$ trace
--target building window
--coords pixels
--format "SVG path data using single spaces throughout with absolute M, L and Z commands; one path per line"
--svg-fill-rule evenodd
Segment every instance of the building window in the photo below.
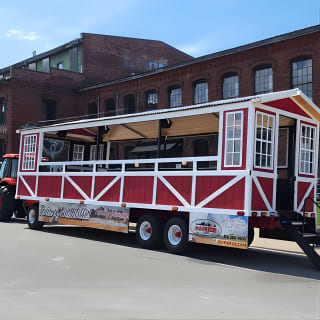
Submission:
M 225 143 L 225 156 L 224 165 L 230 167 L 234 166 L 236 167 L 241 166 L 242 158 L 242 147 L 243 125 L 243 112 L 227 112 L 226 115 Z
M 96 160 L 97 146 L 98 145 L 91 145 L 90 148 L 90 160 Z M 104 146 L 103 144 L 100 144 L 99 147 L 98 160 L 103 160 Z
M 0 98 L 0 124 L 5 124 L 6 122 L 6 102 L 5 98 Z
M 165 67 L 167 65 L 163 62 L 153 61 L 149 61 L 148 66 L 148 70 L 152 70 Z
M 298 88 L 304 92 L 308 97 L 312 98 L 313 93 L 312 86 L 312 60 L 313 59 L 309 58 L 308 59 L 304 59 L 298 60 L 292 62 L 292 68 L 291 66 L 292 72 L 291 78 L 292 84 L 292 88 Z
M 158 102 L 158 93 L 154 90 L 150 90 L 145 93 L 145 104 L 148 110 L 149 109 L 153 109 L 157 106 Z
M 254 89 L 255 94 L 261 94 L 271 92 L 273 91 L 273 71 L 271 67 L 263 67 L 265 68 L 260 68 L 255 70 L 255 91 Z
M 42 120 L 46 121 L 49 120 L 55 120 L 56 118 L 56 101 L 52 99 L 44 99 L 42 102 Z
M 104 116 L 114 116 L 116 115 L 116 111 L 114 99 L 108 99 L 104 101 Z
M 274 132 L 274 125 L 275 119 L 273 115 L 261 113 L 262 112 L 256 112 L 256 126 L 255 149 L 255 167 L 263 169 L 273 169 L 273 154 Z
M 135 99 L 134 95 L 128 95 L 124 97 L 124 113 L 127 114 L 135 113 L 136 111 L 135 103 Z
M 195 104 L 208 102 L 208 82 L 206 81 L 196 81 L 194 85 L 194 102 Z
M 88 119 L 96 118 L 98 117 L 98 113 L 97 106 L 95 102 L 92 102 L 88 103 Z
M 0 139 L 0 157 L 2 157 L 6 152 L 6 148 L 5 139 Z
M 222 93 L 223 99 L 230 98 L 235 98 L 239 96 L 239 78 L 237 74 L 231 74 L 224 76 L 223 79 Z
M 300 173 L 305 174 L 313 174 L 314 172 L 314 166 L 315 158 L 314 160 L 315 140 L 315 128 L 304 124 L 301 125 L 300 142 Z
M 28 69 L 34 71 L 36 71 L 36 63 L 34 62 L 35 63 L 31 63 L 28 65 Z
M 73 151 L 73 161 L 83 161 L 84 157 L 84 145 L 74 144 Z
M 35 169 L 36 157 L 36 149 L 37 139 L 37 135 L 27 135 L 25 136 L 24 137 L 23 158 L 22 163 L 22 170 L 33 170 Z
M 42 60 L 42 72 L 46 72 L 49 73 L 50 71 L 50 62 L 49 58 L 46 58 Z
M 182 88 L 180 87 L 169 88 L 169 106 L 172 107 L 181 106 L 182 104 Z
M 197 157 L 204 156 L 208 156 L 209 149 L 208 144 L 208 140 L 206 139 L 197 139 L 199 140 L 195 140 L 193 144 L 193 156 Z
M 57 64 L 57 68 L 61 70 L 63 70 L 64 69 L 63 64 L 62 62 L 61 62 Z

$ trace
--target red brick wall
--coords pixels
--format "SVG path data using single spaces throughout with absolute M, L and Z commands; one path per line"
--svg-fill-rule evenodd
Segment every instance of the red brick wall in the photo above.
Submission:
M 114 98 L 118 93 L 119 97 L 119 104 L 120 114 L 123 109 L 123 97 L 127 94 L 134 94 L 137 99 L 137 111 L 142 111 L 145 109 L 144 102 L 144 94 L 146 90 L 155 89 L 158 91 L 159 99 L 159 108 L 164 108 L 168 107 L 168 87 L 172 85 L 177 84 L 181 86 L 183 90 L 183 105 L 188 105 L 193 103 L 193 82 L 198 79 L 208 79 L 209 85 L 209 101 L 222 99 L 221 80 L 222 76 L 229 72 L 238 72 L 240 85 L 239 90 L 239 96 L 248 96 L 254 94 L 254 86 L 253 69 L 258 66 L 264 64 L 271 64 L 273 69 L 273 90 L 278 91 L 290 89 L 290 61 L 295 58 L 301 56 L 311 56 L 313 60 L 313 99 L 316 104 L 320 105 L 320 32 L 316 32 L 311 34 L 259 47 L 209 60 L 147 76 L 139 79 L 131 80 L 97 89 L 92 89 L 81 93 L 79 106 L 81 114 L 87 114 L 87 103 L 94 100 L 98 95 L 103 106 L 103 101 L 108 98 Z
M 149 61 L 163 61 L 165 64 L 170 65 L 190 60 L 192 57 L 160 41 L 149 40 L 92 34 L 82 33 L 83 43 L 83 70 L 85 77 L 87 83 L 108 81 L 128 76 L 134 73 L 140 73 L 148 70 L 148 65 Z
M 74 89 L 82 78 L 82 75 L 65 71 L 57 70 L 52 70 L 51 74 L 43 73 L 21 69 L 12 68 L 11 72 L 11 79 L 4 85 L 0 85 L 0 97 L 6 97 L 7 103 L 7 127 L 6 142 L 7 152 L 18 152 L 19 140 L 18 134 L 16 134 L 16 130 L 22 125 L 28 123 L 34 123 L 41 120 L 42 102 L 43 99 L 56 99 L 57 119 L 62 118 L 70 117 L 78 114 L 77 103 L 77 94 Z

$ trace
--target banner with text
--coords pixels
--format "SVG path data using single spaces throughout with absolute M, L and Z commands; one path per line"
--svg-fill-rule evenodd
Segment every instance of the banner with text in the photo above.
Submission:
M 223 246 L 241 248 L 248 248 L 248 217 L 244 216 L 239 216 L 219 214 L 193 212 L 190 214 L 189 235 L 189 240 L 193 242 L 209 244 Z
M 46 202 L 41 200 L 39 207 L 39 221 L 50 223 L 77 225 L 81 226 L 114 231 L 128 233 L 129 219 L 129 209 L 120 207 L 109 207 L 94 205 L 89 205 L 66 203 Z

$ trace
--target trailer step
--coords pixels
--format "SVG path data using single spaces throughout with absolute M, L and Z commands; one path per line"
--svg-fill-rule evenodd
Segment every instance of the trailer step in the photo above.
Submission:
M 305 233 L 301 234 L 301 235 L 306 238 L 313 237 L 317 237 L 317 234 L 315 233 Z
M 310 259 L 317 268 L 320 269 L 320 257 L 317 253 L 314 248 L 309 242 L 317 243 L 320 239 L 319 235 L 315 233 L 301 233 L 298 229 L 294 224 L 295 221 L 292 222 L 286 217 L 281 216 L 280 222 L 284 231 L 286 231 L 291 238 L 294 239 L 299 246 Z
M 303 222 L 301 221 L 291 221 L 292 225 L 297 226 L 302 226 L 303 224 Z

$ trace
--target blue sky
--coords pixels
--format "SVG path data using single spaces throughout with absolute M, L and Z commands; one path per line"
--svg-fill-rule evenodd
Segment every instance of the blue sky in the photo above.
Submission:
M 88 32 L 151 39 L 161 40 L 196 57 L 288 32 L 314 25 L 319 23 L 319 0 L 182 0 L 79 0 L 30 1 L 16 0 L 11 1 L 0 0 L 0 13 L 1 17 L 0 32 L 0 68 L 7 66 L 31 56 L 33 49 L 40 53 L 79 37 L 81 32 Z

